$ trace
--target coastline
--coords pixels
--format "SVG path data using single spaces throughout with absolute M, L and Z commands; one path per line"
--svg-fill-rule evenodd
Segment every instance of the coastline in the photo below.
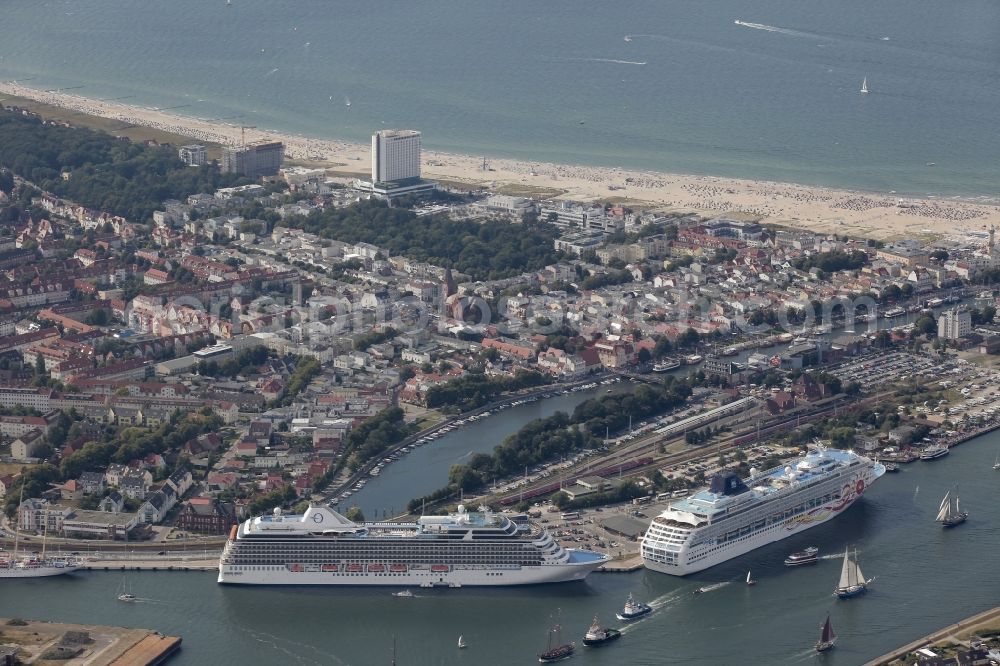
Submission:
M 945 198 L 907 197 L 756 180 L 685 175 L 607 167 L 577 166 L 490 157 L 487 171 L 482 170 L 483 157 L 424 150 L 423 169 L 426 178 L 528 197 L 610 202 L 667 212 L 693 212 L 708 216 L 734 216 L 759 219 L 764 223 L 828 234 L 847 235 L 890 241 L 911 238 L 968 237 L 1000 222 L 1000 205 Z M 0 82 L 0 94 L 19 97 L 88 115 L 127 123 L 214 144 L 234 146 L 241 143 L 241 127 L 110 101 L 102 101 L 65 93 L 42 91 L 9 82 Z M 369 171 L 370 148 L 366 145 L 331 139 L 321 139 L 259 129 L 246 129 L 246 141 L 275 140 L 284 141 L 288 159 L 324 166 L 332 175 L 350 176 Z

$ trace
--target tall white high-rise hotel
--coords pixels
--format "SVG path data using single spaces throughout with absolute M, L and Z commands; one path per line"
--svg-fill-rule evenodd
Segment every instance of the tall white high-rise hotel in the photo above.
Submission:
M 372 178 L 374 183 L 396 182 L 408 179 L 420 178 L 421 146 L 421 132 L 412 130 L 382 130 L 372 135 Z

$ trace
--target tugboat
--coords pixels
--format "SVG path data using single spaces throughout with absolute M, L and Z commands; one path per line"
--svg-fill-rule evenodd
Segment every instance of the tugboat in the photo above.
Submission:
M 597 615 L 595 616 L 591 625 L 583 639 L 583 645 L 590 647 L 596 647 L 604 645 L 620 638 L 622 633 L 617 629 L 605 628 L 600 626 Z
M 822 627 L 821 639 L 814 645 L 817 652 L 824 652 L 833 648 L 837 637 L 832 627 L 829 615 Z
M 620 621 L 633 621 L 641 618 L 651 613 L 653 609 L 649 605 L 635 601 L 631 593 L 630 593 L 622 610 L 615 614 Z
M 960 510 L 958 491 L 956 486 L 954 495 L 949 491 L 942 500 L 936 520 L 942 523 L 945 528 L 957 526 L 965 522 L 968 517 L 968 512 Z
M 815 547 L 808 547 L 802 551 L 794 552 L 785 558 L 784 562 L 785 566 L 799 566 L 818 563 L 818 555 L 819 549 Z
M 548 632 L 548 648 L 537 656 L 540 663 L 554 663 L 569 658 L 574 654 L 575 646 L 573 643 L 561 644 L 561 627 L 557 624 Z

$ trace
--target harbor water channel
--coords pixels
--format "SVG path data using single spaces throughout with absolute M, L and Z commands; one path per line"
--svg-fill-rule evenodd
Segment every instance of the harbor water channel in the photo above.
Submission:
M 609 392 L 616 393 L 635 389 L 632 383 L 603 384 L 595 379 L 596 387 L 556 395 L 493 412 L 490 416 L 467 422 L 456 429 L 412 450 L 397 461 L 385 466 L 379 476 L 368 479 L 365 486 L 350 497 L 341 501 L 338 507 L 342 512 L 353 506 L 358 506 L 369 520 L 405 513 L 406 505 L 411 499 L 429 494 L 447 484 L 449 470 L 452 465 L 465 463 L 476 453 L 491 453 L 498 444 L 532 420 L 546 418 L 560 411 L 572 413 L 576 406 L 589 399 L 601 397 Z
M 835 520 L 684 579 L 641 570 L 630 573 L 593 573 L 585 582 L 525 588 L 418 590 L 412 598 L 393 597 L 394 588 L 219 587 L 212 572 L 148 572 L 90 571 L 55 578 L 6 580 L 0 588 L 0 616 L 141 627 L 183 637 L 184 645 L 171 664 L 324 664 L 379 665 L 395 662 L 398 666 L 463 664 L 498 665 L 536 663 L 551 624 L 560 623 L 564 640 L 577 641 L 576 664 L 742 664 L 855 666 L 937 628 L 996 605 L 1000 578 L 994 554 L 1000 549 L 1000 473 L 991 469 L 1000 447 L 1000 431 L 962 444 L 941 460 L 914 462 L 874 484 L 861 501 Z M 525 421 L 570 407 L 586 395 L 579 392 L 503 411 L 414 451 L 406 461 L 390 465 L 359 499 L 366 511 L 403 505 L 408 498 L 443 484 L 449 466 L 471 451 L 487 451 Z M 581 639 L 594 615 L 610 626 L 621 626 L 613 617 L 629 593 L 655 606 L 653 615 L 625 627 L 622 639 L 604 649 L 583 648 Z M 839 602 L 832 594 L 840 572 L 840 557 L 846 547 L 855 548 L 866 576 L 876 578 L 866 596 Z M 957 484 L 970 519 L 958 528 L 944 531 L 934 518 L 943 495 Z M 836 649 L 819 657 L 812 648 L 828 612 L 840 638 Z M 814 544 L 823 557 L 816 566 L 787 568 L 781 562 L 788 553 Z M 127 605 L 116 598 L 125 575 L 139 602 Z M 759 583 L 751 588 L 743 583 L 748 569 Z M 701 586 L 710 586 L 709 593 L 693 594 Z M 457 649 L 460 634 L 469 647 Z

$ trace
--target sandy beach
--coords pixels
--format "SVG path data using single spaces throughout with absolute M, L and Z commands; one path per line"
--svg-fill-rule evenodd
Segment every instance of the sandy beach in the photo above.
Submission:
M 691 211 L 709 215 L 736 215 L 758 218 L 764 222 L 820 232 L 888 240 L 911 238 L 962 237 L 1000 223 L 1000 206 L 943 198 L 906 198 L 773 182 L 685 175 L 489 158 L 489 171 L 483 171 L 482 157 L 424 151 L 424 177 L 476 185 L 528 196 L 537 193 L 578 201 L 612 200 L 663 211 Z M 156 109 L 95 100 L 65 93 L 40 91 L 10 82 L 0 82 L 0 94 L 16 96 L 90 115 L 179 134 L 201 141 L 233 146 L 241 144 L 241 127 L 176 115 Z M 289 159 L 332 163 L 331 172 L 355 173 L 367 171 L 370 160 L 369 145 L 247 129 L 246 141 L 283 140 Z

